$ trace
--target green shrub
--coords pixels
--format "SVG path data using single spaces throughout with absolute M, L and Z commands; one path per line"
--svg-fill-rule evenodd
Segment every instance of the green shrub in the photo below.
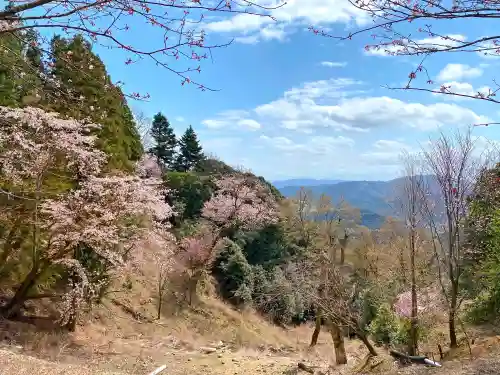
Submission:
M 261 265 L 253 267 L 254 273 L 254 285 L 253 296 L 254 306 L 262 313 L 267 316 L 274 322 L 278 324 L 287 324 L 291 322 L 292 318 L 302 315 L 306 309 L 306 304 L 304 298 L 299 292 L 295 291 L 292 283 L 287 279 L 285 274 L 280 267 L 276 267 L 270 271 L 266 271 Z
M 213 273 L 219 284 L 220 295 L 237 306 L 251 304 L 252 300 L 252 293 L 254 281 L 252 268 L 248 263 L 239 246 L 232 241 L 227 240 L 227 244 L 218 254 L 214 263 Z
M 368 327 L 368 330 L 372 337 L 375 342 L 380 345 L 383 344 L 390 344 L 392 340 L 396 337 L 399 329 L 397 316 L 394 313 L 390 305 L 386 303 L 380 305 L 377 311 L 377 314 Z
M 390 342 L 392 346 L 399 347 L 407 347 L 410 341 L 410 331 L 411 321 L 406 318 L 397 318 L 396 323 L 396 330 L 391 333 Z

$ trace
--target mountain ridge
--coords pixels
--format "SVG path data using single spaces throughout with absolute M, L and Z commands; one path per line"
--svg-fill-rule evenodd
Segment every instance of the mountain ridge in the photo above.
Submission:
M 403 181 L 404 177 L 400 177 L 386 181 L 378 180 L 339 181 L 335 183 L 320 183 L 316 185 L 298 185 L 276 186 L 283 196 L 290 198 L 295 196 L 302 186 L 311 191 L 316 198 L 323 194 L 330 196 L 333 201 L 338 201 L 343 198 L 347 203 L 361 210 L 361 224 L 373 229 L 379 228 L 387 217 L 398 217 L 398 213 L 394 205 L 398 189 Z M 423 177 L 433 184 L 433 176 L 426 175 Z

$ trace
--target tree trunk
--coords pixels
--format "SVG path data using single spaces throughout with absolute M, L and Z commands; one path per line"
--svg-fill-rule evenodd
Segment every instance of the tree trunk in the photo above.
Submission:
M 327 323 L 332 339 L 334 346 L 336 362 L 337 365 L 346 364 L 347 360 L 345 348 L 344 343 L 344 338 L 341 331 L 340 327 L 335 323 L 329 319 Z
M 190 307 L 197 298 L 197 290 L 198 284 L 201 279 L 203 272 L 202 270 L 196 270 L 190 277 L 188 281 L 188 305 L 189 303 Z
M 315 328 L 311 339 L 310 347 L 316 346 L 319 335 L 321 328 L 321 312 L 318 310 L 316 314 L 315 324 Z
M 30 272 L 19 286 L 16 291 L 14 295 L 11 299 L 2 309 L 3 314 L 6 318 L 10 318 L 16 316 L 24 303 L 27 299 L 29 293 L 35 284 L 41 273 L 37 267 L 33 267 Z
M 452 288 L 450 301 L 449 318 L 449 330 L 450 344 L 450 348 L 456 348 L 458 347 L 456 331 L 455 323 L 456 317 L 457 301 L 458 287 L 458 283 L 452 282 Z
M 163 297 L 162 293 L 160 291 L 158 298 L 159 296 L 157 311 L 157 319 L 159 320 L 161 317 L 161 311 L 162 307 Z
M 76 330 L 76 326 L 78 317 L 78 312 L 76 300 L 76 297 L 74 297 L 72 301 L 72 310 L 70 318 L 68 320 L 67 324 L 65 325 L 67 329 L 71 332 L 73 332 Z
M 418 344 L 418 309 L 416 285 L 415 258 L 415 234 L 413 229 L 412 229 L 410 241 L 410 246 L 411 288 L 411 313 L 410 340 L 408 348 L 408 353 L 413 356 L 417 354 Z
M 341 250 L 340 255 L 340 265 L 343 265 L 345 261 L 345 248 L 343 247 L 341 247 L 340 252 Z
M 369 340 L 365 333 L 359 330 L 358 329 L 356 333 L 357 335 L 366 347 L 371 355 L 373 356 L 377 356 L 378 354 L 377 352 Z
M 164 288 L 163 289 L 164 284 L 163 280 L 160 275 L 158 283 L 158 297 L 157 316 L 158 321 L 161 317 L 162 304 L 163 300 Z
M 451 309 L 450 308 L 449 315 L 449 330 L 450 344 L 450 348 L 456 348 L 458 347 L 457 340 L 455 322 L 455 312 Z

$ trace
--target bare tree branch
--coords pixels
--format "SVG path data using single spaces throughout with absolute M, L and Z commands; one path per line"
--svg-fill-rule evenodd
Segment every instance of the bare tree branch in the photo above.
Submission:
M 486 35 L 468 40 L 461 35 L 449 35 L 438 32 L 443 22 L 461 19 L 466 20 L 492 20 L 500 18 L 500 2 L 496 0 L 456 0 L 452 1 L 436 0 L 418 0 L 414 1 L 398 0 L 349 0 L 352 6 L 372 18 L 373 23 L 346 35 L 333 35 L 318 28 L 310 27 L 310 32 L 339 41 L 350 40 L 354 37 L 369 34 L 373 41 L 365 45 L 365 51 L 372 54 L 394 56 L 421 56 L 421 60 L 417 67 L 408 74 L 408 83 L 402 87 L 392 87 L 392 89 L 425 91 L 437 94 L 449 95 L 498 103 L 500 102 L 495 98 L 500 87 L 494 79 L 492 82 L 493 88 L 488 88 L 475 92 L 466 92 L 457 89 L 446 83 L 442 84 L 436 88 L 427 88 L 422 85 L 436 85 L 424 64 L 432 55 L 440 53 L 476 53 L 484 55 L 500 56 L 500 36 L 493 31 L 490 35 Z M 418 78 L 425 78 L 420 84 L 416 83 Z

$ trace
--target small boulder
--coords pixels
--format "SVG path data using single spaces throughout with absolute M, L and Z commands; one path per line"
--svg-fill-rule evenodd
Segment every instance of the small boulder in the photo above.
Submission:
M 202 347 L 201 346 L 200 351 L 206 354 L 211 354 L 217 352 L 217 349 L 213 347 Z

